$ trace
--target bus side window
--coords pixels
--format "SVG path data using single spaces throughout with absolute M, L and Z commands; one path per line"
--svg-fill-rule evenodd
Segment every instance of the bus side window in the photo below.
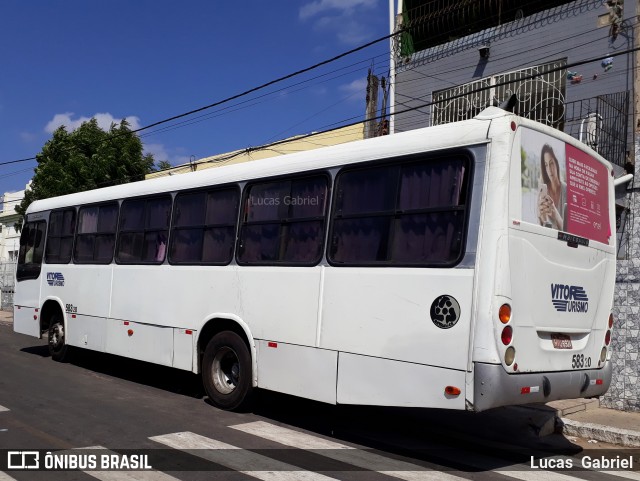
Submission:
M 35 232 L 35 236 L 33 250 L 33 255 L 32 262 L 36 264 L 41 264 L 42 262 L 44 247 L 44 231 L 38 228 Z
M 66 264 L 70 262 L 72 254 L 73 240 L 75 228 L 75 208 L 55 211 L 50 214 L 45 255 L 46 262 L 49 264 Z
M 32 229 L 31 224 L 27 224 L 23 226 L 20 238 L 20 245 L 18 261 L 20 263 L 25 263 L 26 254 L 27 250 L 31 247 L 32 248 L 33 243 L 28 241 L 31 235 Z
M 291 179 L 261 182 L 249 185 L 246 190 L 243 214 L 239 238 L 238 262 L 242 264 L 284 265 L 316 265 L 322 256 L 325 227 L 325 220 L 328 192 L 328 178 L 322 174 Z
M 219 188 L 214 190 L 203 190 L 180 193 L 176 196 L 169 254 L 169 262 L 173 264 L 195 264 L 224 265 L 230 263 L 233 257 L 239 200 L 239 189 L 235 186 Z
M 117 202 L 109 202 L 103 204 L 81 207 L 78 212 L 78 227 L 75 239 L 73 259 L 76 263 L 99 264 L 107 264 L 111 263 L 113 256 L 118 213 L 119 209 Z
M 161 264 L 165 258 L 172 204 L 172 198 L 168 195 L 124 200 L 121 209 L 118 244 L 116 251 L 116 262 L 123 264 Z
M 20 243 L 20 247 L 16 277 L 18 281 L 30 279 L 37 279 L 40 274 L 44 248 L 44 244 L 46 225 L 45 221 L 38 221 L 36 222 L 30 222 L 25 225 L 21 234 Z
M 434 158 L 425 158 L 380 166 L 346 169 L 338 174 L 336 185 L 336 195 L 331 230 L 332 234 L 328 257 L 330 261 L 338 265 L 398 265 L 432 267 L 452 267 L 462 258 L 466 213 L 468 159 L 463 155 L 448 155 Z

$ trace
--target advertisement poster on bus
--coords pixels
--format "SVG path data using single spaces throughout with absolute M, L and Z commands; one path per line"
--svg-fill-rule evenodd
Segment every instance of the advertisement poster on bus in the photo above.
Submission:
M 521 168 L 522 210 L 522 220 L 596 241 L 608 244 L 611 236 L 608 207 L 608 172 L 605 166 L 583 151 L 549 135 L 522 127 L 520 156 Z

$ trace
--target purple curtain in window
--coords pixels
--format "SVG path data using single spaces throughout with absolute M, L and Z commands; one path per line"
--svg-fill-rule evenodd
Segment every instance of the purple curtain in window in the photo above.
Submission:
M 320 221 L 293 223 L 288 226 L 289 230 L 287 237 L 287 243 L 283 261 L 310 263 L 316 261 L 319 255 L 321 246 L 321 242 L 322 222 Z
M 432 165 L 426 164 L 409 166 L 402 171 L 399 208 L 405 210 L 459 205 L 462 183 L 464 176 L 464 167 L 461 161 L 453 163 L 439 164 Z

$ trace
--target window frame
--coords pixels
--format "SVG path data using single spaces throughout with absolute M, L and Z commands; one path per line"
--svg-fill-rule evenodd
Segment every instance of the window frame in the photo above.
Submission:
M 336 173 L 333 184 L 333 192 L 326 245 L 325 249 L 327 261 L 332 267 L 366 267 L 391 268 L 395 267 L 412 268 L 453 268 L 462 262 L 465 256 L 469 225 L 469 219 L 472 206 L 473 182 L 475 167 L 475 156 L 467 149 L 461 148 L 422 153 L 370 162 L 344 166 Z M 390 219 L 388 231 L 389 241 L 387 248 L 387 258 L 391 257 L 393 250 L 394 231 L 395 223 L 404 215 L 457 211 L 463 211 L 461 231 L 460 250 L 455 260 L 444 262 L 395 262 L 391 259 L 380 261 L 348 262 L 339 262 L 334 260 L 331 252 L 332 244 L 335 233 L 335 219 L 344 219 L 383 218 Z M 337 216 L 337 196 L 339 192 L 340 177 L 346 173 L 384 167 L 398 167 L 400 174 L 403 167 L 452 159 L 462 159 L 465 170 L 464 177 L 460 192 L 466 201 L 461 206 L 412 209 L 404 211 L 399 210 L 399 200 L 401 176 L 399 173 L 394 210 L 392 212 L 380 211 L 373 211 L 345 216 Z
M 46 238 L 44 257 L 46 264 L 57 265 L 66 265 L 73 262 L 75 243 L 76 233 L 78 218 L 78 208 L 74 206 L 51 210 L 50 212 Z M 68 260 L 66 261 L 53 261 L 49 259 L 49 254 L 48 250 L 49 246 L 49 240 L 53 238 L 61 239 L 66 238 L 71 238 L 71 248 Z M 51 218 L 53 214 L 62 213 L 63 217 L 66 211 L 73 211 L 73 216 L 72 224 L 73 230 L 71 234 L 52 235 L 51 231 Z
M 114 259 L 117 242 L 117 237 L 120 214 L 120 203 L 117 199 L 100 202 L 78 205 L 76 213 L 76 224 L 72 257 L 72 261 L 74 264 L 85 265 L 108 265 L 112 263 Z M 98 207 L 98 208 L 109 205 L 115 205 L 117 209 L 115 230 L 112 233 L 104 231 L 98 231 L 90 233 L 79 233 L 80 214 L 83 209 Z M 76 254 L 76 250 L 78 243 L 78 238 L 81 236 L 88 236 L 90 235 L 99 236 L 114 235 L 114 244 L 109 261 L 95 261 L 95 240 L 93 247 L 93 261 L 86 261 L 77 259 Z
M 21 232 L 16 269 L 16 281 L 21 282 L 27 280 L 35 280 L 39 278 L 42 270 L 42 266 L 45 260 L 44 257 L 46 248 L 47 226 L 47 222 L 44 218 L 31 221 L 24 222 L 23 229 L 31 224 L 33 225 L 44 224 L 44 229 L 41 242 L 42 246 L 42 255 L 39 263 L 29 262 L 31 263 L 20 262 L 22 247 L 22 237 L 25 231 Z M 33 255 L 35 255 L 36 250 L 34 246 Z
M 120 199 L 119 204 L 119 213 L 116 226 L 116 236 L 113 259 L 117 265 L 161 265 L 167 260 L 169 247 L 175 196 L 172 192 L 162 192 L 154 194 L 134 197 L 128 197 Z M 146 228 L 147 218 L 147 202 L 151 200 L 161 199 L 166 198 L 170 199 L 168 224 L 166 230 L 167 235 L 165 253 L 162 260 L 148 261 L 143 260 L 125 261 L 119 258 L 122 234 L 135 233 L 142 233 L 144 239 L 147 232 L 156 232 L 162 229 Z M 144 201 L 144 213 L 143 226 L 142 230 L 138 229 L 131 229 L 123 230 L 121 227 L 123 205 L 127 202 L 136 202 L 138 201 Z
M 295 172 L 289 174 L 250 180 L 245 184 L 242 194 L 236 237 L 235 259 L 238 266 L 265 266 L 288 267 L 312 267 L 321 263 L 325 256 L 330 210 L 332 198 L 333 184 L 332 176 L 325 170 L 314 170 L 312 171 Z M 289 225 L 300 222 L 312 222 L 321 220 L 322 226 L 319 255 L 312 261 L 304 262 L 280 261 L 244 261 L 240 259 L 243 227 L 259 225 L 278 224 L 280 229 L 284 225 Z M 326 182 L 326 198 L 322 216 L 294 218 L 288 218 L 275 220 L 247 222 L 243 220 L 246 214 L 247 201 L 252 187 L 259 184 L 282 182 L 294 182 L 315 177 L 323 178 Z
M 173 198 L 172 211 L 169 233 L 169 239 L 166 258 L 169 265 L 182 266 L 226 266 L 232 263 L 236 257 L 237 244 L 239 233 L 239 217 L 242 210 L 243 195 L 241 187 L 238 183 L 231 183 L 227 184 L 214 185 L 202 188 L 189 189 L 176 191 Z M 210 228 L 215 228 L 218 227 L 233 227 L 234 235 L 231 255 L 227 262 L 203 262 L 177 261 L 173 260 L 171 254 L 175 240 L 175 232 L 180 230 L 195 229 L 201 228 L 203 232 Z M 179 196 L 189 195 L 202 193 L 206 196 L 209 192 L 218 192 L 220 191 L 234 191 L 237 195 L 238 203 L 235 214 L 234 224 L 206 224 L 206 209 L 204 223 L 200 226 L 180 227 L 176 227 L 175 222 L 175 217 L 177 212 L 176 203 Z M 203 238 L 203 252 L 204 250 L 204 236 Z

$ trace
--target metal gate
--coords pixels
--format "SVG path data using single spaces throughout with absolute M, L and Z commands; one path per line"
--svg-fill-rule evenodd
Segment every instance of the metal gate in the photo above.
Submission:
M 0 262 L 0 309 L 5 310 L 11 310 L 13 307 L 13 301 L 15 282 L 16 262 L 6 261 L 4 262 Z

